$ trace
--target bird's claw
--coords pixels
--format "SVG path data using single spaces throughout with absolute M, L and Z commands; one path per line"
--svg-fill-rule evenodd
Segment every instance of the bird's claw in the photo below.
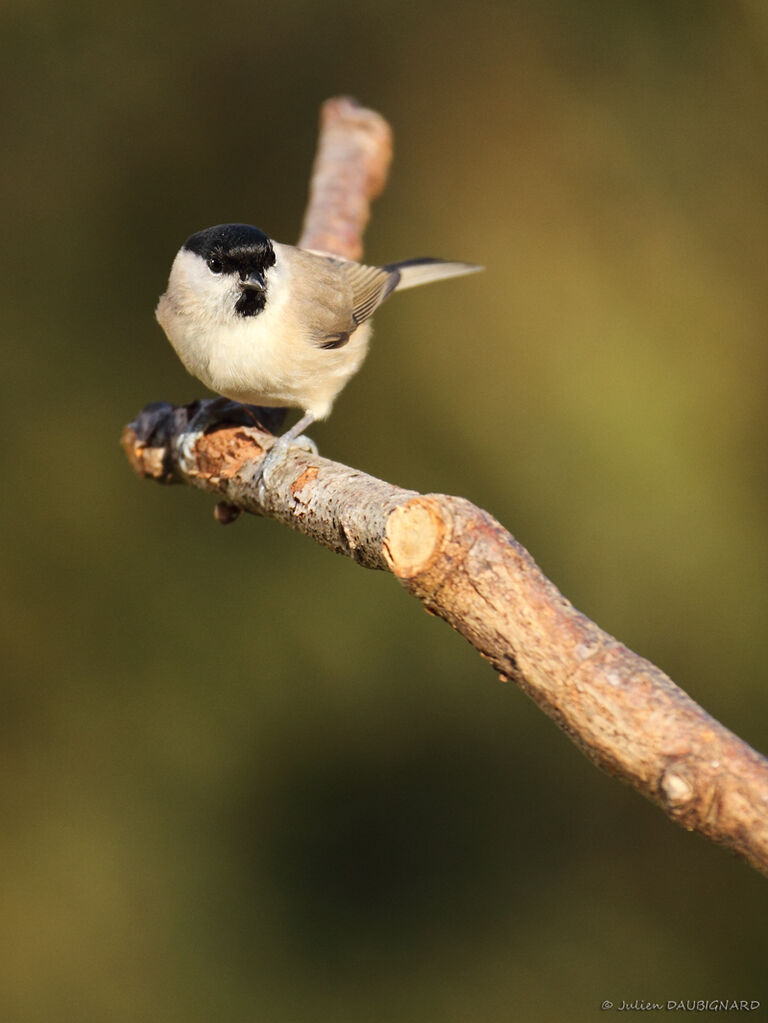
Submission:
M 293 449 L 299 449 L 314 455 L 318 454 L 318 447 L 311 438 L 303 434 L 295 438 L 286 434 L 277 438 L 265 456 L 261 464 L 256 481 L 259 488 L 271 485 L 270 477 L 285 464 L 286 460 Z

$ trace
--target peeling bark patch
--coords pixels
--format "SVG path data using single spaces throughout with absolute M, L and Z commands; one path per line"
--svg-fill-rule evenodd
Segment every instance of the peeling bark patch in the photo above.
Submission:
M 318 476 L 319 469 L 314 466 L 310 466 L 302 472 L 300 476 L 292 483 L 290 488 L 293 497 L 296 498 L 306 486 L 313 482 Z
M 252 436 L 239 427 L 219 429 L 205 436 L 203 444 L 197 443 L 198 465 L 200 473 L 221 479 L 229 479 L 237 475 L 246 463 L 255 460 L 263 454 L 264 449 Z

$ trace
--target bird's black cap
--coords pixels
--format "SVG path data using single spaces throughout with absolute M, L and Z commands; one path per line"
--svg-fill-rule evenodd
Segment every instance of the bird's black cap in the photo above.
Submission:
M 244 258 L 258 259 L 261 268 L 265 269 L 274 264 L 274 254 L 271 242 L 267 235 L 259 229 L 250 225 L 233 223 L 214 226 L 191 235 L 182 246 L 206 259 L 214 255 L 227 261 L 232 261 L 233 269 L 241 263 Z

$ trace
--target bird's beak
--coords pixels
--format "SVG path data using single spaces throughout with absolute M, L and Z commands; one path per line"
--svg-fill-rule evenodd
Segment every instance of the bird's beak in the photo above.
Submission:
M 241 286 L 244 290 L 251 291 L 257 291 L 263 293 L 266 289 L 266 283 L 263 275 L 256 271 L 249 273 L 246 277 L 241 280 Z

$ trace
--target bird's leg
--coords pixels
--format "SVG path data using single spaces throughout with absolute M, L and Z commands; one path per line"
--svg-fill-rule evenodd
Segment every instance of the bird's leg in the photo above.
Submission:
M 257 485 L 261 485 L 262 482 L 269 485 L 268 474 L 283 464 L 292 446 L 299 447 L 313 454 L 318 454 L 317 446 L 309 437 L 301 435 L 303 430 L 312 424 L 315 420 L 314 414 L 308 411 L 287 431 L 277 438 L 263 460 L 257 478 Z
M 287 431 L 278 438 L 276 444 L 284 441 L 289 445 L 294 442 L 298 444 L 302 440 L 307 443 L 299 445 L 317 454 L 317 448 L 313 441 L 307 437 L 301 438 L 302 431 L 309 426 L 315 421 L 315 417 L 313 413 L 308 411 Z M 275 444 L 271 450 L 274 450 Z

